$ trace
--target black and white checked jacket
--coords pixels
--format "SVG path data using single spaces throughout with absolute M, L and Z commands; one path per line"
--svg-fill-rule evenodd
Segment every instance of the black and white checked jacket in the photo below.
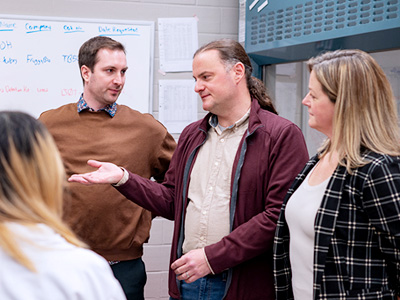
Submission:
M 400 295 L 400 158 L 368 152 L 365 157 L 370 163 L 355 170 L 351 176 L 344 167 L 338 167 L 334 172 L 329 182 L 315 220 L 314 273 L 313 299 L 335 299 L 358 300 L 397 299 L 396 295 Z M 303 181 L 319 159 L 315 155 L 296 178 L 285 199 L 277 225 L 274 247 L 274 271 L 277 300 L 288 300 L 293 299 L 291 283 L 291 270 L 289 258 L 289 231 L 285 218 L 285 210 L 286 204 L 290 197 Z

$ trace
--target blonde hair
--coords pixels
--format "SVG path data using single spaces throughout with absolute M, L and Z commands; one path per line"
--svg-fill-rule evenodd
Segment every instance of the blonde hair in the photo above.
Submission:
M 44 126 L 39 121 L 23 112 L 0 112 L 0 237 L 0 246 L 14 259 L 30 270 L 35 271 L 34 263 L 23 254 L 11 232 L 7 229 L 6 222 L 12 222 L 27 225 L 32 225 L 40 223 L 46 224 L 71 243 L 80 247 L 87 247 L 72 232 L 64 223 L 61 218 L 62 212 L 62 201 L 63 189 L 66 181 L 64 167 L 58 150 L 51 136 Z
M 360 50 L 338 50 L 332 52 L 328 52 L 317 57 L 310 59 L 307 63 L 310 72 L 314 72 L 324 91 L 335 105 L 333 124 L 333 133 L 332 138 L 327 140 L 321 148 L 321 157 L 330 151 L 336 151 L 339 155 L 339 164 L 344 165 L 351 174 L 351 170 L 369 162 L 363 160 L 362 153 L 368 150 L 382 154 L 395 155 L 400 155 L 400 139 L 396 104 L 390 84 L 384 72 L 375 60 L 368 54 Z

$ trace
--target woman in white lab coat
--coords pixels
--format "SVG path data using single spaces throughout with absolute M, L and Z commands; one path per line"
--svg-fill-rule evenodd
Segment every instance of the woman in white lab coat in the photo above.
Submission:
M 106 260 L 89 250 L 70 230 L 61 220 L 62 206 L 62 195 L 65 179 L 65 173 L 60 156 L 51 136 L 41 123 L 29 115 L 19 112 L 0 112 L 0 299 L 53 299 L 64 300 L 83 299 L 87 300 L 126 299 L 118 282 L 114 277 Z

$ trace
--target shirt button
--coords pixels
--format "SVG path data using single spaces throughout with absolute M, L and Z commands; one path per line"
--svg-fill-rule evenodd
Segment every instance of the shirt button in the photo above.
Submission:
M 214 189 L 213 188 L 211 185 L 209 188 L 210 191 Z
M 224 143 L 225 139 L 221 139 L 220 142 L 223 143 Z
M 204 216 L 205 215 L 208 213 L 205 211 L 202 212 Z

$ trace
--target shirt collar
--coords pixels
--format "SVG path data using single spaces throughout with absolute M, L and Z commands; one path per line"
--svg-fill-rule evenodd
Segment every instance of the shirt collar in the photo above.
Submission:
M 224 129 L 230 129 L 241 126 L 242 124 L 246 122 L 250 115 L 250 109 L 251 111 L 250 107 L 249 110 L 237 121 L 232 125 Z M 209 124 L 215 129 L 219 131 L 222 129 L 218 126 L 218 116 L 213 114 L 212 114 L 209 119 Z
M 84 99 L 83 97 L 83 93 L 82 93 L 79 100 L 77 104 L 77 112 L 79 113 L 85 110 L 94 111 L 96 111 L 95 110 L 90 107 Z M 108 113 L 111 117 L 114 117 L 116 113 L 117 109 L 117 105 L 115 101 L 114 103 L 110 104 L 105 107 L 98 110 L 97 111 L 104 111 Z

